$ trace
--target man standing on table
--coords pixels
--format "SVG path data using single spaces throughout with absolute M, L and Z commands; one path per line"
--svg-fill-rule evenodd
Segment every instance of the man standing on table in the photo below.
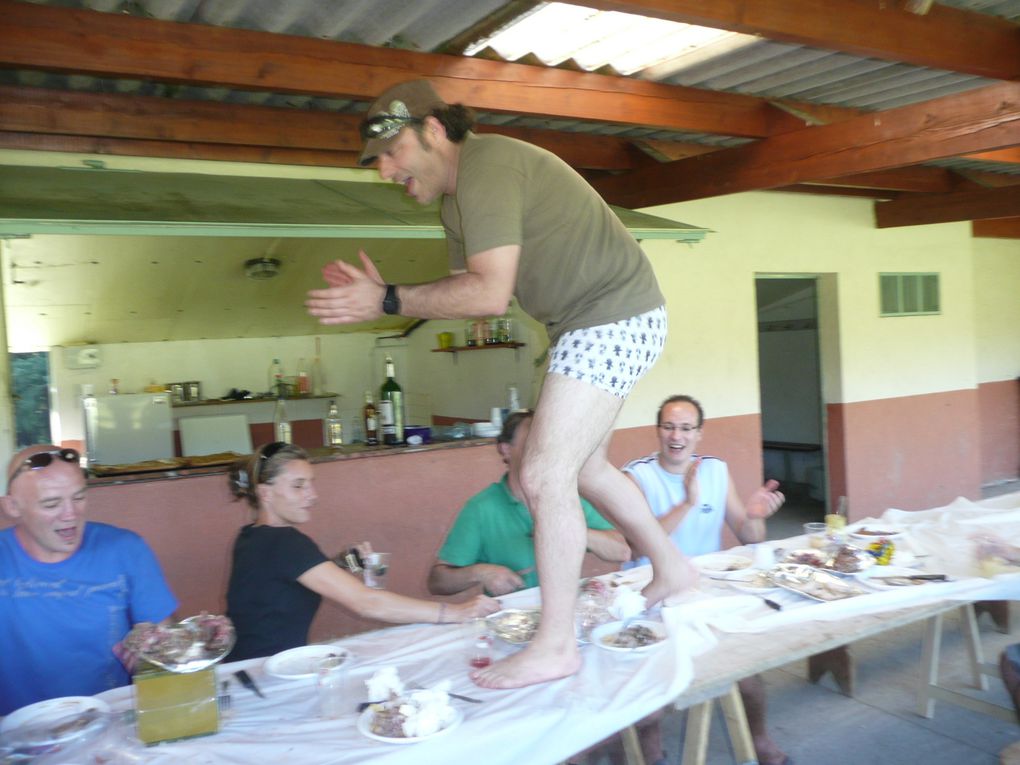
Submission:
M 520 483 L 535 520 L 536 555 L 543 600 L 543 618 L 537 636 L 523 651 L 472 675 L 477 684 L 495 689 L 520 687 L 573 674 L 582 664 L 574 636 L 573 612 L 585 543 L 585 527 L 577 491 L 607 512 L 608 518 L 654 565 L 654 578 L 644 591 L 649 604 L 670 599 L 695 581 L 691 567 L 665 536 L 637 488 L 606 459 L 613 422 L 632 386 L 657 359 L 666 338 L 665 304 L 648 259 L 608 206 L 582 178 L 556 156 L 529 144 L 500 136 L 473 134 L 474 116 L 467 107 L 445 104 L 426 80 L 393 85 L 371 105 L 361 130 L 366 142 L 361 164 L 377 161 L 380 177 L 399 183 L 423 206 L 442 197 L 441 215 L 447 237 L 452 274 L 437 281 L 413 285 L 387 285 L 367 255 L 359 253 L 364 270 L 338 260 L 323 271 L 330 288 L 311 291 L 305 305 L 324 324 L 354 323 L 378 318 L 383 313 L 422 318 L 463 318 L 503 314 L 515 294 L 524 310 L 546 325 L 550 340 L 549 365 L 522 460 Z
M 699 402 L 686 394 L 669 397 L 660 407 L 656 423 L 660 449 L 654 454 L 628 463 L 623 469 L 641 489 L 663 529 L 678 548 L 691 557 L 721 550 L 723 525 L 728 526 L 742 545 L 763 542 L 766 537 L 766 521 L 785 503 L 784 495 L 778 491 L 779 483 L 771 479 L 749 496 L 746 502 L 741 502 L 725 462 L 715 457 L 698 456 L 697 448 L 702 436 L 704 413 Z M 789 760 L 767 733 L 765 723 L 765 690 L 761 676 L 755 675 L 738 683 L 759 762 L 765 765 L 781 765 Z M 636 725 L 646 760 L 656 764 L 664 762 L 659 721 L 660 715 L 656 713 Z
M 41 444 L 18 452 L 8 465 L 8 493 L 1 501 L 14 526 L 0 531 L 0 716 L 19 707 L 53 697 L 91 695 L 129 683 L 131 677 L 114 652 L 134 624 L 142 621 L 159 622 L 171 616 L 178 605 L 163 577 L 158 561 L 146 543 L 135 532 L 86 520 L 86 485 L 76 450 Z

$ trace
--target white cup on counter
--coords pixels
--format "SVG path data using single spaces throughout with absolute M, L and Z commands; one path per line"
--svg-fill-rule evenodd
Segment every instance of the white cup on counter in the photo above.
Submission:
M 503 422 L 503 412 L 501 407 L 491 407 L 490 419 L 491 425 L 496 428 L 502 428 Z

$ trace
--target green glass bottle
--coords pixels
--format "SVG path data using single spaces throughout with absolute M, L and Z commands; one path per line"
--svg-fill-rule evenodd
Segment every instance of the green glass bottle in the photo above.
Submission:
M 404 406 L 402 389 L 395 379 L 395 367 L 391 356 L 387 355 L 385 361 L 385 369 L 386 379 L 381 387 L 378 406 L 379 423 L 383 438 L 383 443 L 387 445 L 398 445 L 404 443 Z

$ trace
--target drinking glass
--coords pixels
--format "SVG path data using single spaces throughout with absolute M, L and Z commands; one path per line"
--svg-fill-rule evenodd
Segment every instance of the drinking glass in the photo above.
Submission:
M 489 666 L 493 660 L 493 639 L 488 630 L 488 626 L 484 619 L 476 619 L 469 623 L 468 663 L 473 668 L 483 668 Z
M 826 546 L 827 542 L 826 537 L 827 525 L 823 522 L 809 522 L 803 524 L 804 533 L 807 537 L 809 546 L 813 548 L 822 548 Z
M 390 562 L 390 553 L 383 553 L 374 552 L 364 556 L 363 582 L 368 587 L 378 589 L 385 589 Z
M 348 703 L 347 662 L 347 656 L 330 656 L 319 661 L 317 673 L 317 687 L 320 716 L 324 718 L 336 718 L 347 712 L 347 707 L 352 705 Z
M 604 596 L 597 592 L 583 591 L 578 597 L 575 607 L 575 634 L 578 640 L 586 642 L 590 641 L 592 630 L 611 619 L 608 613 Z

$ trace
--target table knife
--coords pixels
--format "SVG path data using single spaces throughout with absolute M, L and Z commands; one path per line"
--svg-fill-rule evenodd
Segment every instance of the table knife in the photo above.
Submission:
M 234 674 L 240 683 L 246 688 L 250 690 L 261 698 L 266 698 L 265 696 L 248 673 L 244 670 L 237 670 Z
M 888 576 L 874 576 L 869 578 L 880 580 L 889 580 L 891 579 L 917 581 L 947 581 L 947 574 L 933 574 L 896 575 Z

